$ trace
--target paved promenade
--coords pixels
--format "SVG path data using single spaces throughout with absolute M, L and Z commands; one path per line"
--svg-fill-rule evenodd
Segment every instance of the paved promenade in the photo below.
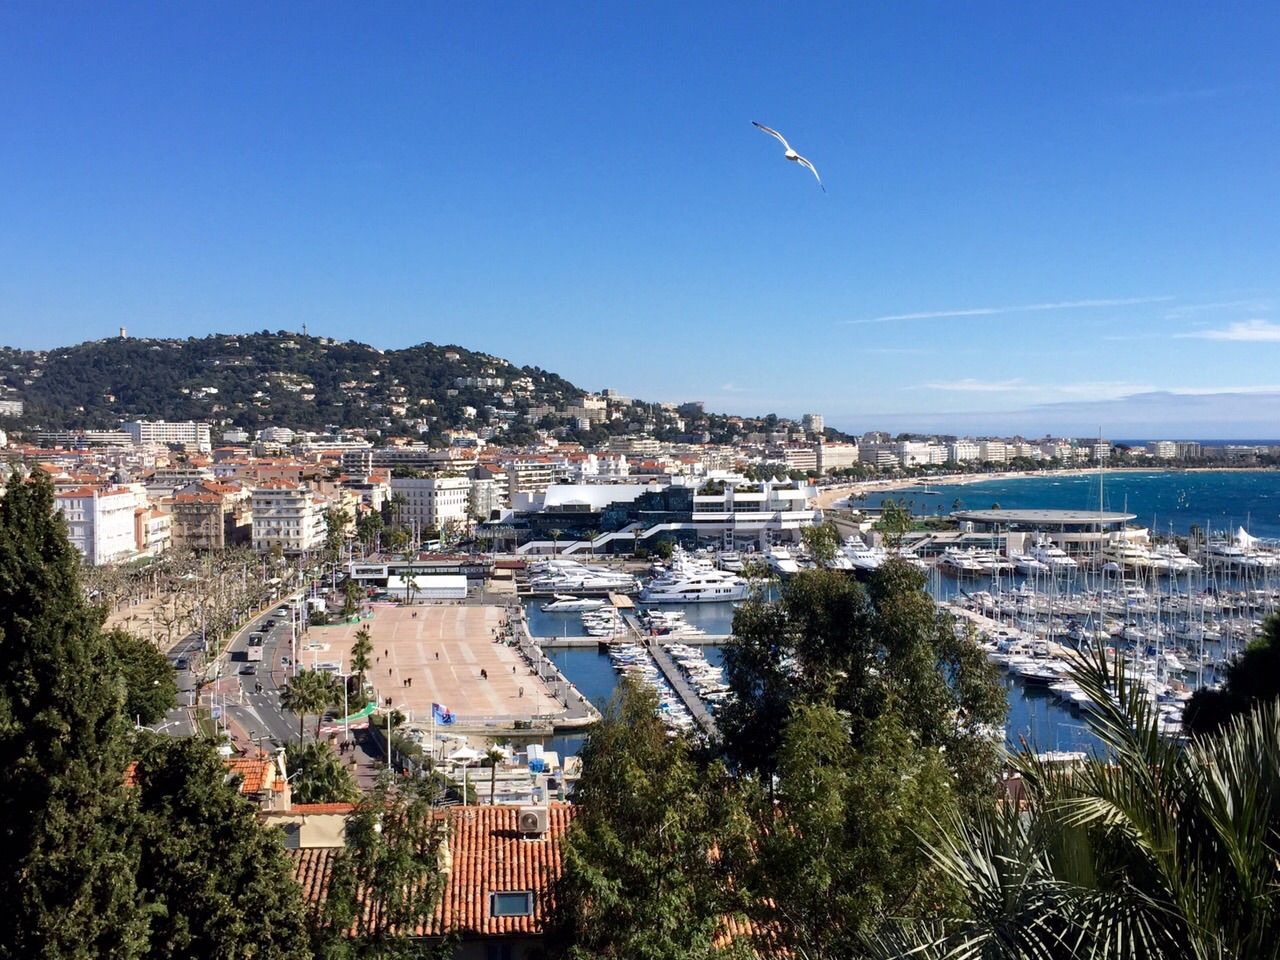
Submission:
M 460 726 L 469 720 L 506 721 L 542 716 L 560 717 L 566 710 L 515 648 L 495 640 L 502 632 L 507 616 L 504 607 L 444 603 L 407 605 L 373 604 L 374 617 L 358 623 L 309 628 L 309 646 L 298 650 L 299 665 L 306 667 L 323 663 L 340 663 L 342 672 L 350 671 L 350 650 L 359 627 L 368 625 L 374 647 L 368 677 L 375 689 L 379 707 L 390 705 L 418 723 L 430 723 L 432 702 L 443 704 L 457 716 Z

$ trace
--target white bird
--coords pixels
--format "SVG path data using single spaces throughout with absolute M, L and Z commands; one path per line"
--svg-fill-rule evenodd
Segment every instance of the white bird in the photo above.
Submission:
M 752 121 L 753 125 L 765 133 L 777 139 L 785 148 L 785 159 L 795 162 L 808 169 L 813 173 L 824 193 L 825 189 L 817 170 L 810 161 L 796 152 L 779 132 L 756 121 Z

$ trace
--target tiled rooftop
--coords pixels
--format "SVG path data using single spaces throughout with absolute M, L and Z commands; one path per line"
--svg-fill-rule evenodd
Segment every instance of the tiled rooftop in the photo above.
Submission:
M 457 934 L 465 936 L 489 936 L 507 934 L 540 935 L 547 917 L 551 890 L 561 871 L 560 847 L 573 815 L 572 805 L 551 804 L 547 835 L 529 840 L 517 831 L 519 807 L 506 805 L 457 807 L 449 809 L 450 833 L 449 842 L 451 866 L 447 882 L 430 924 L 416 932 L 424 937 Z M 336 847 L 289 850 L 294 863 L 294 874 L 310 903 L 322 902 L 328 877 L 339 851 Z M 495 917 L 490 915 L 490 894 L 496 892 L 532 892 L 533 910 L 529 916 Z

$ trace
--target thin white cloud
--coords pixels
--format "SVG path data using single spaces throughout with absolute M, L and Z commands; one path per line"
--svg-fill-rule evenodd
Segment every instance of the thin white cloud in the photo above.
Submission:
M 1229 324 L 1226 328 L 1200 330 L 1177 334 L 1181 338 L 1191 338 L 1233 342 L 1280 342 L 1280 325 L 1263 319 L 1253 319 Z
M 1011 306 L 954 309 L 883 315 L 878 317 L 841 321 L 845 324 L 857 325 L 918 320 L 991 316 L 1037 312 L 1116 307 L 1174 301 L 1174 296 L 1151 297 L 1089 299 L 1049 302 Z
M 1026 381 L 1019 378 L 1001 381 L 985 381 L 972 378 L 965 378 L 957 380 L 929 382 L 919 385 L 926 389 L 954 392 L 981 393 L 990 393 L 1022 390 L 1026 388 Z
M 1020 393 L 1024 401 L 1030 404 L 1056 402 L 1071 400 L 1103 400 L 1120 399 L 1139 394 L 1152 392 L 1160 389 L 1149 384 L 1120 381 L 1089 381 L 1069 383 L 1048 383 L 1017 378 L 1002 380 L 982 380 L 974 378 L 963 378 L 959 380 L 926 382 L 919 388 L 958 393 Z
M 1269 311 L 1274 304 L 1271 300 L 1264 298 L 1254 298 L 1197 303 L 1182 304 L 1167 309 L 1164 313 L 1165 319 L 1177 319 L 1207 312 L 1238 310 L 1247 310 L 1252 312 Z

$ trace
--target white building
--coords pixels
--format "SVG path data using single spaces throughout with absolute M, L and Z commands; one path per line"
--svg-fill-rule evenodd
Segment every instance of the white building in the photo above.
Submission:
M 90 565 L 103 565 L 130 558 L 136 552 L 135 521 L 136 493 L 127 489 L 102 489 L 86 486 L 56 493 L 56 507 L 67 521 L 69 537 L 72 543 Z
M 264 443 L 274 443 L 285 445 L 293 443 L 295 436 L 295 431 L 290 428 L 273 426 L 262 429 L 257 432 L 256 439 Z
M 802 529 L 821 519 L 821 512 L 809 507 L 809 499 L 816 494 L 812 487 L 790 483 L 741 483 L 725 482 L 720 492 L 706 492 L 706 487 L 693 497 L 692 521 L 699 538 L 717 540 L 726 543 L 763 543 L 769 540 L 798 540 Z
M 857 444 L 849 443 L 832 443 L 818 442 L 816 450 L 817 470 L 823 474 L 855 466 L 859 461 L 859 449 Z
M 1003 440 L 993 439 L 979 441 L 979 459 L 984 462 L 1001 463 L 1007 462 L 1010 457 L 1009 445 Z
M 1146 444 L 1146 452 L 1151 456 L 1158 459 L 1176 459 L 1178 455 L 1178 444 L 1172 441 L 1153 441 Z
M 23 415 L 24 405 L 24 401 L 8 399 L 9 400 L 0 400 L 0 416 L 13 417 L 19 417 Z
M 471 489 L 473 481 L 464 477 L 399 478 L 392 477 L 390 481 L 392 497 L 402 496 L 404 501 L 398 508 L 403 522 L 416 523 L 422 529 L 433 527 L 440 529 L 450 523 L 466 525 L 469 519 Z
M 500 513 L 507 508 L 506 486 L 504 481 L 492 478 L 472 479 L 468 509 L 472 517 L 481 520 L 489 520 L 495 512 Z
M 948 460 L 958 463 L 963 463 L 978 460 L 981 455 L 980 444 L 970 439 L 958 439 L 947 444 Z
M 300 553 L 319 549 L 324 543 L 326 532 L 324 504 L 317 499 L 309 487 L 282 480 L 271 480 L 264 483 L 251 492 L 252 541 L 255 551 L 266 552 L 277 546 L 285 553 Z
M 808 413 L 803 415 L 802 420 L 802 426 L 805 431 L 814 434 L 820 435 L 824 432 L 825 426 L 825 420 L 823 415 L 815 413 Z
M 210 425 L 204 423 L 155 421 L 132 421 L 122 425 L 122 429 L 129 434 L 134 445 L 140 446 L 177 444 L 203 452 L 208 452 L 212 450 Z

